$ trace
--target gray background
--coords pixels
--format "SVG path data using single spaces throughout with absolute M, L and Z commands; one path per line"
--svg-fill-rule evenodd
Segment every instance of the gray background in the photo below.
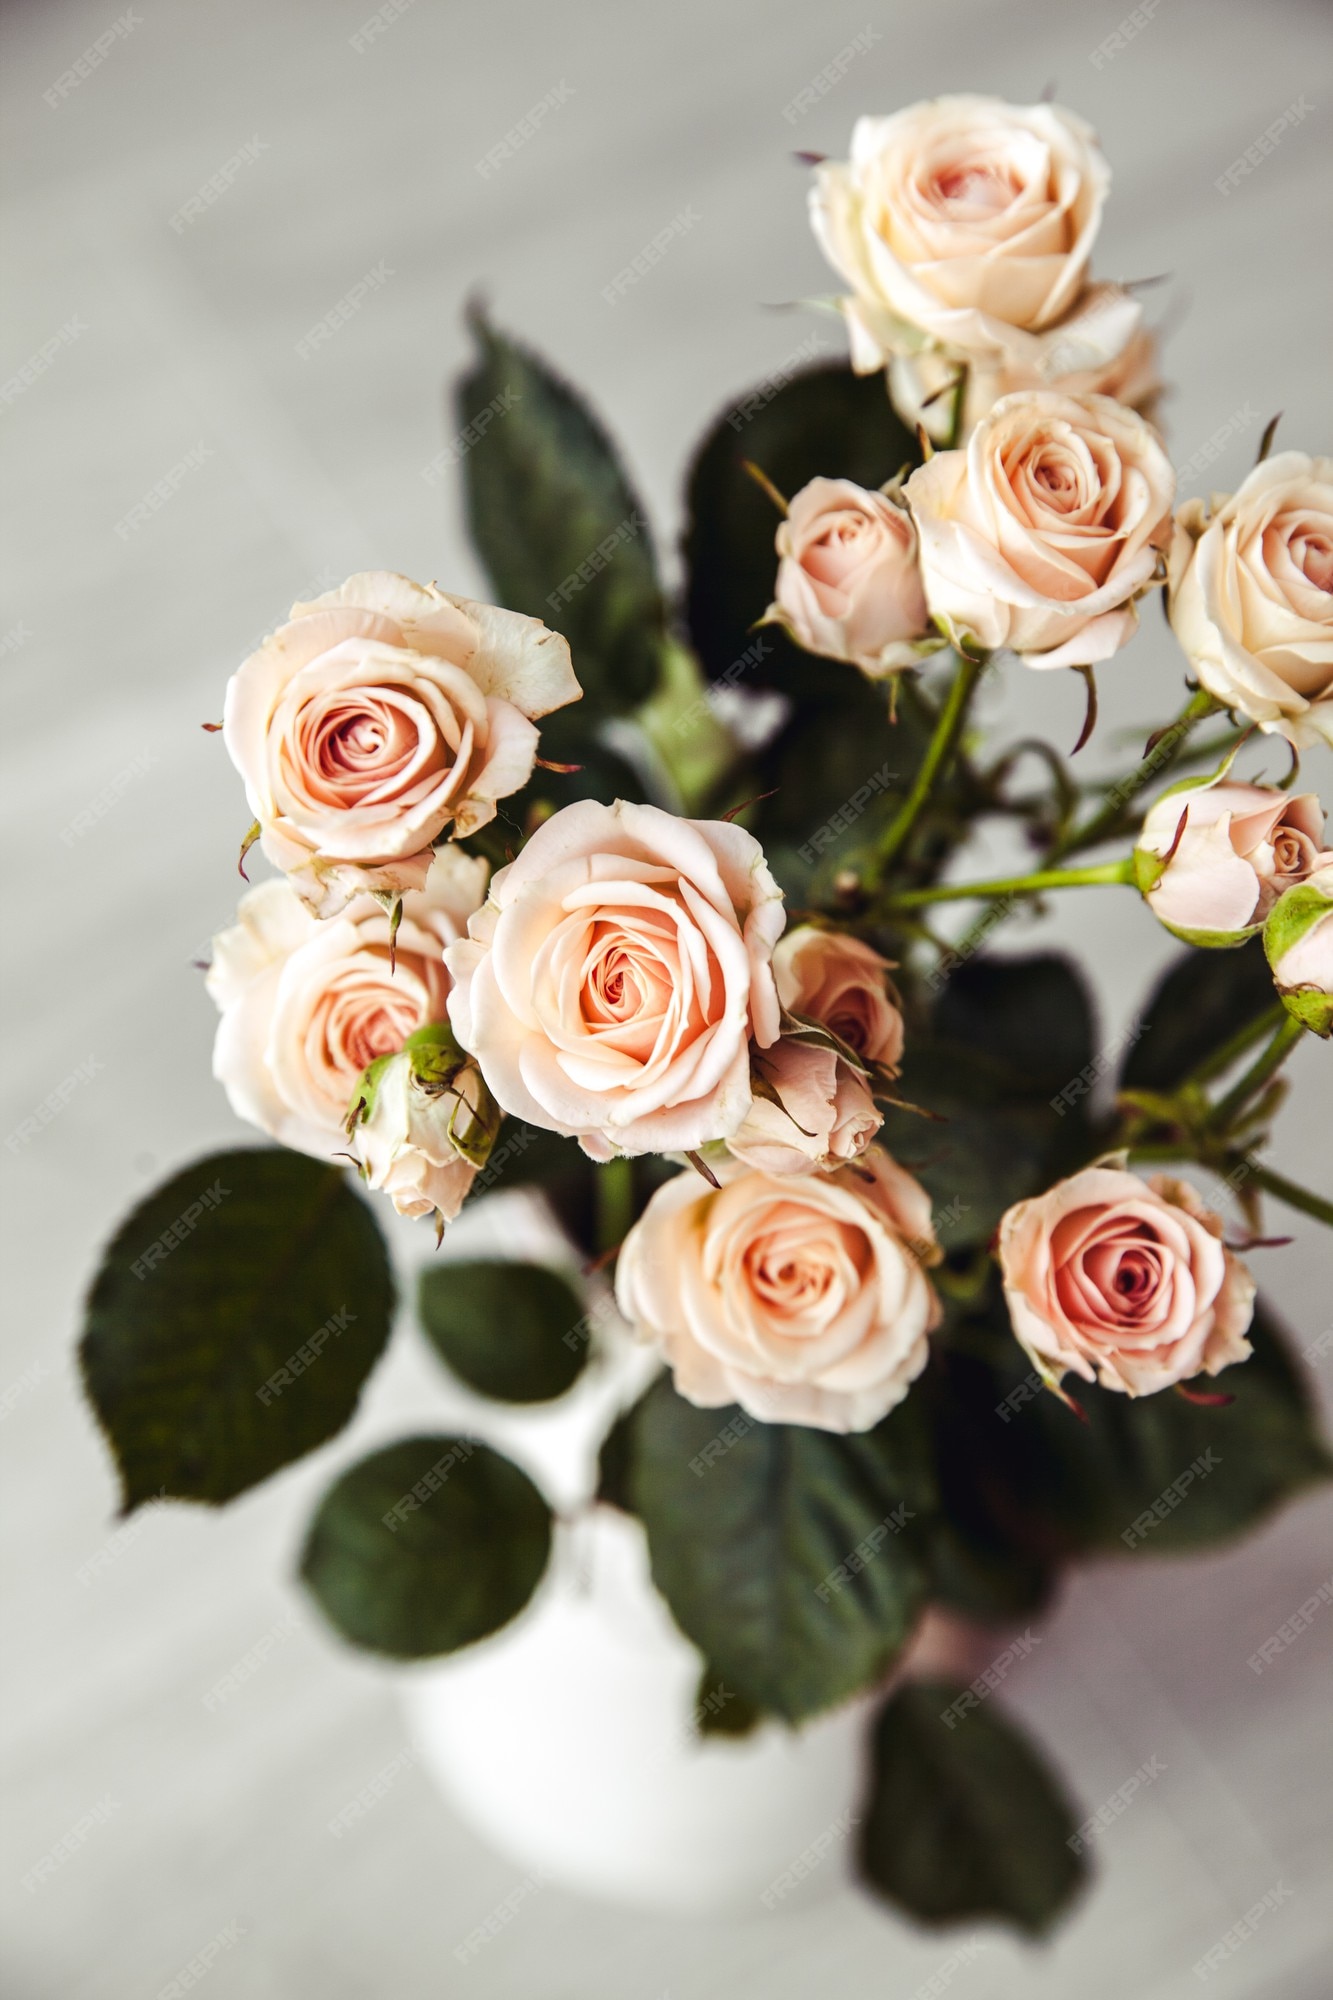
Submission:
M 7 464 L 5 869 L 9 887 L 5 1132 L 89 1056 L 98 1068 L 36 1141 L 2 1157 L 8 1189 L 1 1391 L 15 1390 L 5 1420 L 4 1989 L 17 2000 L 146 2000 L 229 1921 L 245 1930 L 208 1979 L 211 1996 L 530 1995 L 912 1994 L 949 1953 L 849 1892 L 803 1914 L 706 1924 L 635 1918 L 546 1891 L 469 1967 L 451 1950 L 515 1883 L 411 1770 L 351 1840 L 330 1841 L 325 1822 L 403 1747 L 391 1675 L 340 1650 L 306 1617 L 237 1700 L 210 1716 L 201 1693 L 296 1602 L 287 1578 L 304 1517 L 344 1442 L 215 1518 L 164 1508 L 113 1540 L 109 1470 L 69 1368 L 80 1295 L 99 1243 L 132 1199 L 192 1155 L 241 1136 L 208 1072 L 213 1013 L 190 961 L 232 908 L 243 799 L 222 747 L 197 725 L 219 715 L 225 675 L 295 597 L 375 565 L 478 590 L 453 483 L 431 488 L 420 474 L 446 437 L 440 383 L 463 362 L 462 302 L 473 288 L 592 392 L 623 444 L 670 551 L 687 452 L 710 412 L 834 322 L 773 306 L 832 288 L 806 228 L 798 147 L 841 152 L 855 114 L 962 87 L 1030 101 L 1048 84 L 1098 126 L 1117 176 L 1096 262 L 1103 276 L 1172 274 L 1169 436 L 1181 464 L 1240 409 L 1283 410 L 1286 443 L 1328 450 L 1327 412 L 1329 12 L 1311 1 L 1165 0 L 1128 47 L 1098 68 L 1090 53 L 1127 10 L 1111 5 L 832 0 L 812 9 L 694 0 L 467 6 L 417 0 L 362 54 L 351 47 L 370 0 L 143 0 L 141 22 L 55 110 L 42 94 L 115 19 L 119 0 L 6 9 L 5 380 L 75 314 L 87 327 L 0 420 Z M 1296 1892 L 1209 1985 L 1223 1995 L 1327 1992 L 1330 1742 L 1325 1701 L 1333 1613 L 1256 1681 L 1246 1658 L 1327 1576 L 1331 1503 L 1308 1500 L 1233 1554 L 1185 1563 L 1099 1565 L 1078 1575 L 1011 1691 L 1092 1809 L 1152 1754 L 1168 1769 L 1100 1841 L 1101 1883 L 1050 1948 L 1034 1954 L 995 1934 L 950 1988 L 960 1996 L 1194 1993 L 1193 1961 L 1279 1880 Z M 1130 896 L 1077 897 L 1047 926 L 1088 952 L 1113 1036 L 1170 945 Z M 1106 718 L 1091 757 L 1114 758 L 1116 728 L 1164 719 L 1180 700 L 1180 664 L 1154 608 L 1137 643 L 1102 676 Z M 1274 1209 L 1295 1246 L 1257 1255 L 1262 1277 L 1306 1341 L 1330 1321 L 1328 1238 Z M 405 1331 L 357 1418 L 357 1446 L 439 1414 L 445 1392 Z M 1301 1052 L 1276 1156 L 1293 1176 L 1328 1183 L 1326 1050 Z M 1072 742 L 1082 700 L 1075 679 L 1010 671 L 991 713 Z M 1214 178 L 1303 91 L 1315 109 L 1228 198 Z M 614 308 L 601 288 L 686 203 L 701 219 Z M 814 112 L 791 124 L 782 107 L 867 24 L 881 36 Z M 105 1794 L 117 1809 L 36 1896 L 19 1879 Z M 295 343 L 371 268 L 391 275 L 332 341 L 303 361 Z M 570 97 L 491 179 L 474 163 L 561 82 Z M 136 502 L 198 444 L 208 449 L 169 504 L 126 541 L 114 529 Z M 178 234 L 170 217 L 254 137 L 264 149 L 202 218 Z M 140 769 L 92 834 L 64 841 L 72 817 L 137 760 Z M 1241 476 L 1258 442 L 1251 424 L 1218 461 L 1218 483 Z M 422 1260 L 421 1236 L 399 1232 L 405 1264 Z

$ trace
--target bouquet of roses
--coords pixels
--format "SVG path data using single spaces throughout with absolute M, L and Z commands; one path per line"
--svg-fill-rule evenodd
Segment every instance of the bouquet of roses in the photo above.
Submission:
M 885 1683 L 928 1605 L 1002 1623 L 1038 1612 L 1065 1562 L 1101 1551 L 1149 1558 L 1234 1537 L 1331 1470 L 1299 1374 L 1241 1256 L 1266 1238 L 1265 1197 L 1333 1223 L 1333 1203 L 1279 1174 L 1265 1152 L 1291 1049 L 1333 1028 L 1333 858 L 1316 794 L 1296 788 L 1297 752 L 1333 740 L 1333 461 L 1270 447 L 1235 492 L 1175 505 L 1175 473 L 1151 413 L 1161 385 L 1139 294 L 1089 275 L 1110 173 L 1091 130 L 1070 112 L 957 96 L 857 123 L 848 162 L 815 161 L 811 221 L 840 280 L 852 365 L 783 369 L 721 415 L 693 460 L 680 602 L 663 591 L 644 514 L 615 449 L 580 397 L 479 312 L 452 446 L 498 608 L 376 571 L 301 604 L 230 679 L 220 728 L 273 876 L 247 889 L 206 975 L 220 1013 L 213 1067 L 238 1114 L 280 1144 L 200 1160 L 148 1197 L 112 1242 L 92 1291 L 82 1366 L 131 1510 L 156 1495 L 221 1504 L 339 1432 L 387 1341 L 394 1302 L 384 1240 L 355 1180 L 439 1230 L 494 1189 L 538 1190 L 570 1239 L 583 1279 L 515 1261 L 428 1268 L 420 1312 L 441 1358 L 470 1386 L 514 1403 L 559 1397 L 628 1327 L 664 1365 L 609 1432 L 589 1501 L 641 1521 L 657 1587 L 729 1702 L 701 1708 L 703 1728 L 793 1723 Z M 515 1463 L 474 1438 L 410 1436 L 341 1473 L 311 1523 L 301 1575 L 348 1641 L 400 1659 L 450 1652 L 499 1629 L 528 1603 L 549 1561 L 552 1510 Z M 926 1920 L 994 1914 L 1037 1931 L 1067 1902 L 1083 1867 L 1077 1816 L 1026 1740 L 971 1688 L 913 1680 L 891 1685 L 876 1723 L 859 1855 L 872 1885 Z M 1153 716 L 1143 759 L 1111 785 L 1089 785 L 1048 741 L 989 743 L 969 712 L 985 677 L 1065 669 L 1095 690 L 1158 590 L 1182 653 L 1182 693 Z M 1055 891 L 1134 894 L 1187 948 L 1111 1044 L 1076 965 L 1052 953 L 991 954 L 996 929 Z M 1024 871 L 958 874 L 1006 824 L 1031 850 Z M 949 901 L 972 906 L 966 931 L 933 927 Z

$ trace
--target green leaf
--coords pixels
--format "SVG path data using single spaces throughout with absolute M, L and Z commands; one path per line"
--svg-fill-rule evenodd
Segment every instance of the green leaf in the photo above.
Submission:
M 947 1681 L 907 1683 L 885 1702 L 874 1729 L 872 1789 L 861 1832 L 860 1863 L 868 1884 L 918 1920 L 934 1925 L 995 1917 L 1034 1937 L 1047 1931 L 1083 1883 L 1086 1866 L 1069 1843 L 1078 1822 L 1062 1788 L 1028 1739 L 998 1713 L 994 1699 L 948 1722 L 942 1718 L 962 1689 Z
M 479 1261 L 449 1263 L 423 1271 L 419 1288 L 419 1314 L 428 1339 L 451 1370 L 471 1388 L 502 1401 L 520 1403 L 542 1402 L 564 1395 L 578 1378 L 589 1352 L 589 1323 L 585 1306 L 566 1280 L 553 1270 L 520 1262 Z
M 1127 1054 L 1119 1076 L 1123 1088 L 1165 1091 L 1176 1089 L 1184 1077 L 1275 1004 L 1274 986 L 1260 938 L 1228 952 L 1189 950 L 1176 959 L 1157 984 L 1141 1014 L 1142 1032 Z
M 531 351 L 493 328 L 478 309 L 468 319 L 479 348 L 478 360 L 457 388 L 459 425 L 476 424 L 490 410 L 489 428 L 463 461 L 469 529 L 502 604 L 542 620 L 567 637 L 584 697 L 575 726 L 585 748 L 596 720 L 632 710 L 655 687 L 666 619 L 644 509 L 604 428 L 577 394 Z M 543 754 L 558 759 L 569 731 L 543 724 Z
M 707 1664 L 700 1675 L 694 1711 L 695 1726 L 701 1737 L 717 1736 L 736 1740 L 750 1735 L 763 1719 L 761 1712 L 737 1692 L 715 1668 Z
M 685 1401 L 662 1376 L 638 1405 L 633 1426 L 630 1486 L 634 1509 L 646 1526 L 653 1574 L 678 1623 L 727 1683 L 757 1708 L 794 1720 L 841 1701 L 879 1677 L 901 1649 L 925 1600 L 927 1577 L 918 1537 L 934 1498 L 925 1433 L 911 1396 L 870 1433 L 845 1437 L 807 1428 L 760 1423 L 734 1408 L 702 1410 Z
M 915 1173 L 931 1195 L 939 1239 L 946 1249 L 987 1244 L 1007 1207 L 1039 1192 L 1087 1157 L 1089 1094 L 1060 1097 L 1067 1085 L 1091 1070 L 1095 1035 L 1091 1002 L 1076 968 L 1059 956 L 1040 954 L 1006 959 L 973 958 L 957 968 L 942 992 L 929 1025 L 909 1034 L 900 1090 L 906 1099 L 939 1115 L 946 1122 L 928 1127 L 911 1113 L 889 1108 L 881 1137 L 891 1152 Z
M 1054 953 L 1015 957 L 974 956 L 958 967 L 944 986 L 935 1010 L 931 1031 L 936 1039 L 963 1047 L 1008 1069 L 1015 1087 L 1028 1096 L 1048 1103 L 1094 1061 L 1095 1028 L 1092 1002 L 1082 975 L 1071 961 Z
M 860 377 L 838 363 L 802 371 L 774 393 L 761 384 L 762 405 L 749 415 L 745 398 L 728 407 L 707 434 L 689 471 L 685 552 L 688 569 L 687 620 L 694 645 L 710 679 L 726 673 L 754 642 L 751 628 L 771 603 L 777 567 L 774 539 L 781 516 L 744 468 L 747 460 L 759 466 L 788 500 L 816 475 L 843 477 L 873 489 L 891 479 L 904 464 L 920 462 L 920 447 L 893 412 L 882 377 Z M 776 629 L 757 635 L 792 667 L 802 662 L 815 687 L 834 679 L 852 689 L 862 679 L 854 668 L 801 656 Z
M 1314 1410 L 1275 1319 L 1260 1305 L 1250 1331 L 1254 1354 L 1207 1383 L 1207 1390 L 1233 1398 L 1227 1406 L 1201 1407 L 1168 1390 L 1135 1399 L 1067 1378 L 1065 1385 L 1084 1412 L 1084 1422 L 1039 1386 L 1031 1365 L 1010 1333 L 997 1286 L 983 1314 L 967 1322 L 968 1350 L 940 1353 L 947 1383 L 938 1401 L 937 1447 L 946 1509 L 967 1531 L 996 1541 L 1014 1563 L 1024 1553 L 1042 1565 L 1097 1551 L 1153 1557 L 1229 1542 L 1259 1525 L 1276 1507 L 1329 1477 L 1333 1464 L 1317 1430 Z
M 334 1627 L 352 1644 L 396 1658 L 411 1659 L 453 1652 L 496 1631 L 526 1606 L 548 1564 L 552 1522 L 547 1504 L 526 1474 L 494 1449 L 473 1440 L 445 1435 L 417 1435 L 386 1447 L 349 1468 L 325 1494 L 311 1524 L 300 1565 L 302 1579 Z
M 394 1300 L 384 1242 L 374 1218 L 338 1168 L 277 1149 L 229 1151 L 202 1159 L 161 1186 L 126 1219 L 108 1249 L 91 1291 L 80 1356 L 85 1386 L 117 1460 L 126 1513 L 158 1494 L 220 1505 L 334 1436 L 352 1416 L 363 1383 L 387 1342 Z

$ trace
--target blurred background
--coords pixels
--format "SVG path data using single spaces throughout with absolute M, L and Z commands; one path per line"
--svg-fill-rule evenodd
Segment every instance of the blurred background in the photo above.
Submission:
M 932 1992 L 952 1949 L 845 1888 L 804 1910 L 701 1921 L 636 1915 L 546 1889 L 468 1965 L 453 1950 L 515 1886 L 515 1866 L 479 1843 L 412 1764 L 348 1840 L 330 1839 L 328 1820 L 403 1751 L 398 1675 L 351 1655 L 314 1622 L 290 1578 L 302 1525 L 335 1464 L 448 1408 L 440 1370 L 406 1329 L 371 1382 L 351 1435 L 224 1512 L 156 1508 L 117 1531 L 110 1468 L 70 1365 L 82 1296 L 100 1244 L 129 1205 L 193 1155 L 244 1139 L 208 1069 L 215 1015 L 193 964 L 233 910 L 244 800 L 223 748 L 198 725 L 219 718 L 225 676 L 289 607 L 361 568 L 387 567 L 479 595 L 455 474 L 428 470 L 455 428 L 443 390 L 468 357 L 462 306 L 473 292 L 587 390 L 619 439 L 672 562 L 684 466 L 706 420 L 794 353 L 841 352 L 839 323 L 789 303 L 834 289 L 807 229 L 801 149 L 842 153 L 855 116 L 966 88 L 1029 102 L 1047 88 L 1097 126 L 1116 176 L 1095 263 L 1101 277 L 1155 277 L 1173 390 L 1163 416 L 1188 491 L 1237 482 L 1275 410 L 1285 445 L 1328 451 L 1330 14 L 1318 0 L 1060 0 L 826 0 L 816 9 L 739 0 L 494 0 L 479 8 L 445 0 L 154 0 L 118 13 L 119 0 L 8 1 L 3 13 L 5 598 L 0 627 L 6 715 L 3 855 L 15 902 L 7 929 L 5 1132 L 77 1072 L 60 1115 L 3 1153 L 6 1307 L 0 1370 L 5 1618 L 0 1982 L 12 2000 L 150 2000 L 231 1926 L 207 1976 L 210 1999 L 465 1994 L 637 2000 Z M 1162 1999 L 1197 1991 L 1194 1961 L 1279 1884 L 1293 1892 L 1207 1983 L 1219 1993 L 1313 2000 L 1328 1992 L 1332 1612 L 1257 1679 L 1246 1659 L 1327 1578 L 1333 1499 L 1306 1500 L 1227 1556 L 1080 1571 L 1008 1692 L 1091 1809 L 1152 1755 L 1164 1773 L 1099 1840 L 1099 1882 L 1052 1944 L 1035 1952 L 991 1931 L 956 1973 L 957 1995 Z M 1042 927 L 1091 963 L 1111 1040 L 1173 947 L 1129 895 L 1069 897 Z M 1115 765 L 1180 704 L 1182 663 L 1153 607 L 1134 646 L 1101 675 L 1104 720 L 1086 760 Z M 1305 1348 L 1333 1319 L 1330 1241 L 1312 1222 L 1272 1209 L 1292 1247 L 1255 1254 L 1259 1276 Z M 1302 1049 L 1276 1155 L 1293 1178 L 1328 1186 L 1328 1051 Z M 1074 740 L 1083 709 L 1077 679 L 1011 670 L 988 697 L 995 726 Z M 1320 100 L 1228 195 L 1216 179 L 1304 91 Z M 697 217 L 650 273 L 611 304 L 603 287 L 683 209 Z M 238 1699 L 210 1712 L 203 1695 L 242 1655 L 280 1631 Z M 796 96 L 858 37 L 857 55 L 809 109 Z M 22 1880 L 80 1822 L 92 1825 L 35 1891 Z M 395 1235 L 404 1272 L 426 1257 L 422 1232 Z M 308 335 L 359 287 L 358 302 L 316 346 Z M 493 155 L 539 104 L 530 137 Z

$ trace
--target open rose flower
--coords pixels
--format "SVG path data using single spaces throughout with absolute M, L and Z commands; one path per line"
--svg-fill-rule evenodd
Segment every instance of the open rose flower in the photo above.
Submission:
M 917 566 L 916 533 L 906 509 L 886 492 L 867 490 L 846 479 L 815 478 L 795 495 L 775 537 L 780 561 L 770 619 L 783 625 L 795 642 L 814 654 L 852 663 L 873 679 L 919 663 L 922 653 L 937 649 L 939 641 L 929 632 L 925 599 Z
M 536 831 L 513 863 L 496 873 L 486 904 L 470 921 L 468 939 L 450 946 L 445 956 L 456 983 L 448 1004 L 461 1044 L 474 1053 L 496 1102 L 528 1123 L 579 1139 L 591 1157 L 688 1150 L 733 1134 L 751 1106 L 749 1040 L 764 1050 L 778 1038 L 780 1021 L 771 961 L 784 921 L 781 893 L 754 838 L 734 824 L 679 818 L 652 806 L 586 801 L 563 808 Z
M 727 1142 L 732 1155 L 769 1174 L 789 1174 L 841 1166 L 863 1154 L 883 1123 L 865 1074 L 832 1049 L 785 1035 L 769 1049 L 752 1057 L 752 1079 L 754 1098 L 745 1120 Z
M 1158 439 L 1145 420 L 1110 399 L 1038 392 L 1007 396 L 977 428 L 965 449 L 938 453 L 912 474 L 905 489 L 919 532 L 924 583 L 931 613 L 950 636 L 985 650 L 1008 648 L 1036 668 L 1092 665 L 1115 654 L 1138 626 L 1135 598 L 1154 582 L 1170 532 L 1174 473 Z
M 1333 458 L 1313 458 L 1294 451 L 1276 454 L 1255 467 L 1234 495 L 1209 505 L 1196 498 L 1180 507 L 1168 566 L 1168 609 L 1173 630 L 1204 687 L 1222 703 L 1299 746 L 1333 742 Z
M 1269 915 L 1264 932 L 1265 948 L 1280 997 L 1290 1014 L 1314 1032 L 1326 1038 L 1333 1034 L 1333 860 L 1301 883 L 1285 891 Z
M 702 1408 L 736 1403 L 758 1419 L 841 1432 L 868 1430 L 902 1399 L 927 1362 L 928 1335 L 941 1314 L 924 1266 L 937 1261 L 927 1194 L 879 1148 L 873 1146 L 855 1166 L 834 1174 L 778 1178 L 726 1161 L 719 1170 L 720 1191 L 689 1170 L 657 1190 L 620 1251 L 616 1281 L 618 1309 L 643 1334 L 661 1344 L 681 1395 Z
M 1022 107 L 984 96 L 956 95 L 919 103 L 888 117 L 864 117 L 854 126 L 850 160 L 818 165 L 810 199 L 811 223 L 825 255 L 852 290 L 840 303 L 849 328 L 853 368 L 872 373 L 892 355 L 934 350 L 988 371 L 1019 364 L 1042 373 L 1042 353 L 1061 338 L 1058 324 L 1078 308 L 1111 176 L 1092 130 L 1081 118 L 1050 104 Z
M 1155 1392 L 1201 1373 L 1213 1375 L 1252 1352 L 1245 1334 L 1252 1318 L 1255 1286 L 1245 1267 L 1222 1245 L 1222 1223 L 1187 1183 L 1160 1175 L 1147 1182 L 1116 1166 L 1093 1166 L 1010 1208 L 1001 1221 L 997 1245 L 1014 1333 L 1042 1374 L 1057 1382 L 1067 1371 L 1132 1397 Z
M 425 885 L 434 840 L 448 829 L 461 838 L 493 819 L 497 801 L 520 788 L 531 774 L 539 743 L 534 719 L 580 697 L 566 641 L 534 619 L 441 593 L 394 574 L 369 571 L 311 602 L 294 605 L 291 620 L 246 660 L 227 686 L 224 740 L 244 783 L 265 852 L 317 917 L 331 917 L 363 891 L 390 895 Z
M 1283 891 L 1333 863 L 1333 853 L 1323 848 L 1325 814 L 1315 794 L 1291 797 L 1276 788 L 1223 782 L 1168 792 L 1147 813 L 1136 852 L 1136 867 L 1150 907 L 1163 923 L 1195 944 L 1236 944 L 1259 928 Z
M 779 998 L 787 1012 L 822 1025 L 868 1066 L 897 1075 L 903 1055 L 903 1018 L 888 976 L 894 967 L 869 945 L 849 934 L 802 924 L 784 934 L 775 950 L 773 963 Z
M 236 925 L 217 936 L 207 986 L 222 1015 L 214 1047 L 214 1071 L 237 1114 L 287 1146 L 321 1159 L 358 1152 L 363 1126 L 348 1138 L 348 1112 L 366 1066 L 400 1051 L 410 1035 L 445 1018 L 450 979 L 442 958 L 444 944 L 457 937 L 486 890 L 486 863 L 450 847 L 436 856 L 424 890 L 407 894 L 396 940 L 396 966 L 390 964 L 390 918 L 372 897 L 357 898 L 336 920 L 315 920 L 286 881 L 268 880 L 249 889 L 241 899 Z M 474 1170 L 455 1152 L 431 1180 L 432 1205 L 448 1218 L 457 1212 Z

